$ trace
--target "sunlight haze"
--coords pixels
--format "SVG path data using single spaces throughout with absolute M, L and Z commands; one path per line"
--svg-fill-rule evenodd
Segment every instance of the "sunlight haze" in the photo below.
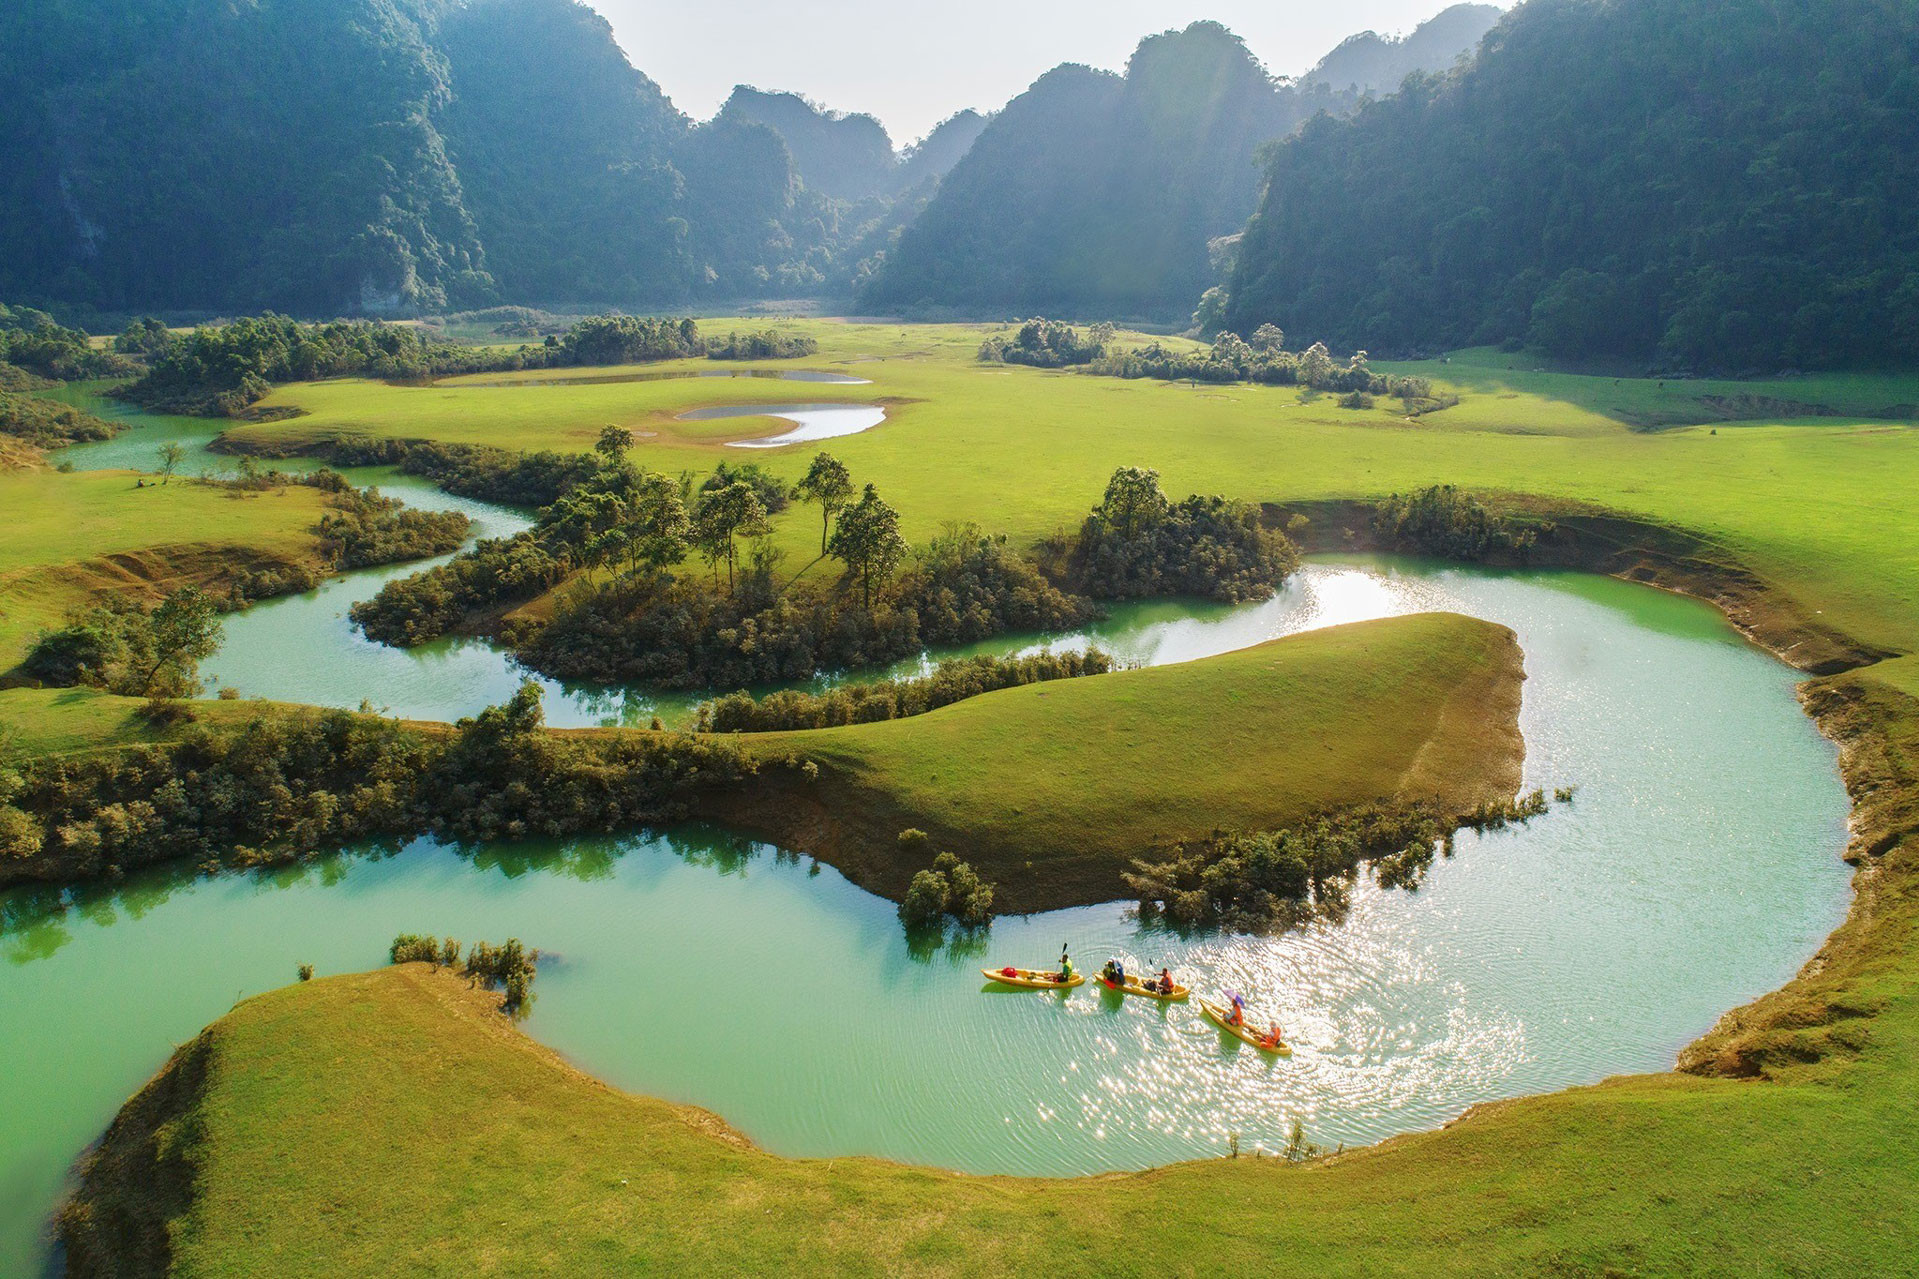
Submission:
M 633 64 L 659 82 L 680 109 L 701 120 L 712 115 L 737 83 L 796 92 L 835 110 L 877 115 L 899 146 L 917 140 L 947 116 L 966 108 L 995 111 L 1051 67 L 1073 61 L 1118 71 L 1144 36 L 1204 19 L 1219 20 L 1240 36 L 1274 75 L 1302 74 L 1349 35 L 1370 29 L 1385 35 L 1403 34 L 1447 6 L 1444 0 L 1363 0 L 1349 4 L 1259 3 L 1254 0 L 1216 0 L 1212 3 L 1149 3 L 1144 0 L 1065 0 L 1026 8 L 1012 29 L 977 7 L 864 0 L 796 5 L 757 0 L 719 0 L 693 7 L 648 0 L 596 0 Z

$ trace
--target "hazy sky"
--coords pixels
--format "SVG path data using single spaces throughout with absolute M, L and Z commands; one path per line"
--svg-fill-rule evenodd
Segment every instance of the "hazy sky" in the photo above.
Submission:
M 1141 37 L 1201 19 L 1218 19 L 1243 38 L 1274 75 L 1299 75 L 1348 35 L 1370 29 L 1389 34 L 1406 32 L 1452 0 L 1215 0 L 1204 4 L 1178 0 L 1032 0 L 1028 3 L 961 4 L 912 0 L 588 0 L 608 18 L 632 63 L 661 84 L 680 109 L 700 119 L 711 115 L 736 83 L 797 92 L 837 110 L 877 115 L 900 146 L 918 138 L 940 120 L 962 108 L 997 109 L 1052 66 L 1071 61 L 1119 70 Z

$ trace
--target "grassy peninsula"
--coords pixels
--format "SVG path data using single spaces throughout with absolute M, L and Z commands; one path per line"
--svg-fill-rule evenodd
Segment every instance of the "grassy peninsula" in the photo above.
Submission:
M 499 998 L 421 964 L 282 988 L 244 1003 L 182 1049 L 114 1123 L 62 1223 L 77 1273 L 107 1273 L 387 1275 L 397 1255 L 420 1273 L 659 1273 L 1016 1274 L 1061 1267 L 1106 1274 L 1261 1271 L 1278 1263 L 1336 1276 L 1516 1273 L 1857 1274 L 1919 1247 L 1904 1146 L 1915 1124 L 1883 1064 L 1911 1052 L 1919 1025 L 1909 1001 L 1882 1022 L 1885 1039 L 1853 1087 L 1813 1067 L 1763 1085 L 1683 1075 L 1642 1076 L 1474 1110 L 1451 1126 L 1299 1166 L 1275 1159 L 1222 1159 L 1067 1181 L 972 1177 L 857 1158 L 793 1161 L 762 1153 L 709 1113 L 623 1094 L 586 1076 L 520 1033 L 497 1010 Z
M 1000 690 L 906 719 L 837 728 L 736 736 L 762 769 L 750 787 L 714 797 L 709 814 L 821 856 L 867 887 L 896 898 L 918 866 L 902 864 L 895 841 L 900 829 L 923 828 L 939 846 L 959 850 L 987 880 L 999 882 L 999 909 L 1019 913 L 1124 896 L 1119 876 L 1134 857 L 1222 829 L 1274 829 L 1323 811 L 1370 802 L 1432 801 L 1442 812 L 1463 813 L 1517 791 L 1524 748 L 1517 726 L 1523 658 L 1510 630 L 1455 614 L 1435 613 L 1317 630 L 1205 660 Z M 786 760 L 811 761 L 818 780 L 800 776 Z

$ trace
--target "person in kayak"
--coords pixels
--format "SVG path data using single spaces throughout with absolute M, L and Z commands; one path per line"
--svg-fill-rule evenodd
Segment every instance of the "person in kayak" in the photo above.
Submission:
M 1284 1045 L 1282 1026 L 1276 1021 L 1271 1024 L 1270 1033 L 1260 1038 L 1260 1046 L 1270 1049 L 1275 1049 Z
M 1061 957 L 1059 963 L 1059 970 L 1055 976 L 1055 982 L 1064 983 L 1071 981 L 1073 974 L 1073 966 L 1069 956 L 1067 947 L 1063 944 Z
M 1243 998 L 1238 993 L 1234 993 L 1231 1000 L 1232 1006 L 1228 1024 L 1239 1029 L 1245 1025 L 1244 1006 Z
M 1123 984 L 1123 977 L 1118 961 L 1110 958 L 1105 964 L 1100 974 L 1103 981 L 1110 985 L 1118 985 Z
M 1175 988 L 1168 969 L 1163 967 L 1158 979 L 1160 993 L 1169 996 L 1173 994 Z

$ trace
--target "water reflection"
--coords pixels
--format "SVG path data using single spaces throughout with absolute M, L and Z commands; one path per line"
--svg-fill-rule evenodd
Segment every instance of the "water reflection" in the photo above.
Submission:
M 728 447 L 749 448 L 771 448 L 841 437 L 863 432 L 881 424 L 887 418 L 884 406 L 823 403 L 777 404 L 717 406 L 687 411 L 676 416 L 679 421 L 703 421 L 758 417 L 772 417 L 791 422 L 793 428 L 771 435 L 745 440 L 727 441 Z

